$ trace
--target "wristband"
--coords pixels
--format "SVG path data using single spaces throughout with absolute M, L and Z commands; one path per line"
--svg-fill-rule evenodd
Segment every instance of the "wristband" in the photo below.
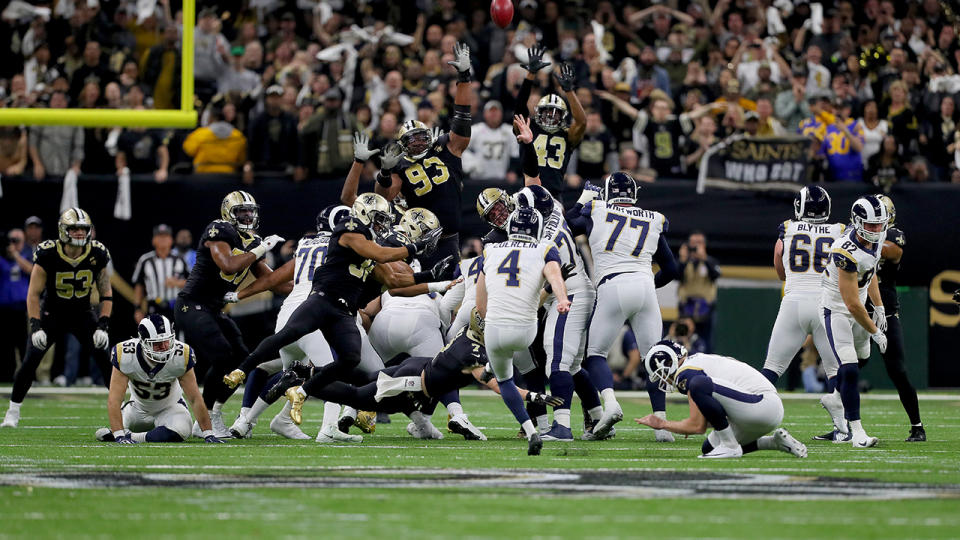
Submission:
M 264 257 L 267 251 L 267 247 L 262 243 L 257 246 L 249 251 L 255 255 L 257 260 L 258 260 Z
M 121 429 L 113 432 L 114 439 L 117 440 L 125 436 L 126 434 L 125 430 Z
M 440 282 L 434 282 L 428 283 L 428 291 L 432 293 L 441 293 L 445 291 L 450 286 L 451 281 L 442 281 Z
M 41 319 L 37 318 L 30 318 L 30 326 L 31 334 L 41 330 L 43 330 L 42 323 Z
M 471 78 L 471 71 L 472 70 L 468 69 L 464 71 L 458 71 L 458 83 L 470 83 L 472 79 Z
M 367 162 L 364 160 L 362 160 L 356 157 L 354 157 L 354 162 L 361 164 L 365 164 Z
M 110 318 L 109 316 L 101 316 L 98 320 L 97 324 L 97 328 L 104 331 L 108 331 L 109 328 Z
M 417 252 L 417 247 L 416 245 L 411 243 L 404 246 L 408 251 L 408 258 L 411 258 L 415 256 Z
M 207 429 L 209 430 L 203 430 L 202 434 L 203 438 L 216 435 L 212 429 Z
M 376 182 L 383 187 L 390 187 L 392 184 L 392 178 L 388 175 L 384 174 L 382 169 L 378 174 L 376 178 Z
M 417 284 L 429 283 L 435 280 L 431 272 L 427 271 L 422 272 L 413 273 L 414 283 Z

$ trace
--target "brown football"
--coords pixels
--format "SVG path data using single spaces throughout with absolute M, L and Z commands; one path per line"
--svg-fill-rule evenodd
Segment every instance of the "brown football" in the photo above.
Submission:
M 501 28 L 505 28 L 511 24 L 514 13 L 514 8 L 512 0 L 492 0 L 490 8 L 491 17 L 494 23 Z

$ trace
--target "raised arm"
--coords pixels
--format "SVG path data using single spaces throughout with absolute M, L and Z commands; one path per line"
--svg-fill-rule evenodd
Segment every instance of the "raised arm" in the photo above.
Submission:
M 574 85 L 576 79 L 576 75 L 572 67 L 568 64 L 564 64 L 560 66 L 560 74 L 554 74 L 569 103 L 573 121 L 568 131 L 568 144 L 571 148 L 577 146 L 581 141 L 585 132 L 586 114 L 576 94 Z
M 596 92 L 598 96 L 614 105 L 614 107 L 632 119 L 636 119 L 640 111 L 634 107 L 628 102 L 618 97 L 607 91 L 604 90 Z
M 454 49 L 455 60 L 447 63 L 456 69 L 458 73 L 458 79 L 454 105 L 454 110 L 451 122 L 451 130 L 447 147 L 454 155 L 460 157 L 469 144 L 472 124 L 471 113 L 472 92 L 471 77 L 470 48 L 464 43 L 457 43 Z
M 533 139 L 532 131 L 530 128 L 530 119 L 519 115 L 514 115 L 514 131 L 517 135 L 517 141 L 521 148 L 523 157 L 522 166 L 525 181 L 524 186 L 535 185 L 540 185 L 538 158 L 536 151 L 532 143 Z

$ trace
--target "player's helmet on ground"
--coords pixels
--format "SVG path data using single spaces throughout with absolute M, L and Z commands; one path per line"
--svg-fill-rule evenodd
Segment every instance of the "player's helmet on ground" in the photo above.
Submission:
M 58 228 L 60 243 L 82 247 L 88 244 L 91 238 L 93 225 L 92 220 L 87 212 L 77 207 L 69 208 L 62 213 L 58 221 Z M 78 230 L 84 231 L 84 236 L 81 238 L 74 238 L 70 233 Z
M 423 234 L 441 226 L 439 220 L 433 212 L 424 208 L 415 207 L 406 211 L 401 218 L 398 226 L 403 234 L 412 242 L 418 241 Z
M 351 211 L 350 207 L 343 205 L 330 205 L 321 210 L 316 219 L 317 233 L 332 233 L 338 223 L 349 216 Z
M 616 205 L 633 205 L 636 203 L 638 187 L 635 180 L 629 173 L 622 171 L 618 171 L 608 175 L 604 181 L 603 197 L 607 204 Z
M 554 209 L 554 200 L 551 194 L 543 187 L 539 185 L 531 185 L 522 189 L 516 194 L 515 199 L 518 207 L 530 207 L 536 210 L 545 218 L 551 215 Z
M 507 226 L 508 239 L 512 241 L 535 243 L 539 242 L 542 234 L 542 220 L 539 214 L 532 208 L 518 208 L 508 217 Z
M 379 239 L 383 239 L 389 236 L 393 223 L 390 206 L 386 199 L 380 195 L 375 193 L 366 193 L 359 195 L 352 207 L 351 215 L 365 225 L 369 226 L 375 237 Z
M 259 226 L 259 206 L 253 196 L 244 191 L 233 191 L 224 198 L 221 205 L 221 219 L 230 223 L 236 228 L 241 231 L 256 231 Z
M 884 205 L 886 207 L 889 218 L 888 223 L 888 227 L 894 227 L 896 218 L 896 211 L 895 206 L 892 200 L 889 196 L 883 194 L 875 195 Z
M 889 226 L 889 215 L 886 207 L 876 195 L 869 195 L 857 199 L 851 208 L 851 221 L 859 236 L 868 242 L 878 242 L 882 241 Z
M 566 117 L 568 108 L 564 100 L 558 94 L 548 94 L 540 99 L 535 109 L 534 118 L 537 124 L 545 131 L 549 133 L 554 133 L 560 129 Z
M 477 202 L 477 210 L 479 215 L 489 224 L 497 229 L 504 230 L 506 225 L 507 220 L 515 208 L 513 200 L 504 189 L 491 187 L 483 190 L 478 197 Z
M 171 359 L 175 351 L 175 335 L 172 323 L 163 315 L 153 313 L 142 319 L 138 326 L 138 334 L 141 348 L 146 359 L 156 363 L 165 363 Z
M 475 307 L 471 310 L 469 323 L 466 334 L 468 338 L 482 345 L 484 344 L 484 336 L 485 324 L 484 320 L 480 314 L 478 309 Z
M 420 121 L 416 120 L 408 120 L 403 123 L 398 132 L 398 142 L 405 156 L 411 160 L 418 160 L 425 156 L 434 142 L 433 132 L 427 125 Z
M 687 349 L 673 340 L 665 339 L 654 345 L 648 352 L 644 361 L 645 368 L 650 381 L 656 382 L 662 391 L 670 391 L 674 385 L 674 378 L 680 363 L 687 355 Z
M 811 223 L 823 223 L 828 220 L 831 212 L 831 199 L 827 191 L 823 188 L 814 184 L 813 186 L 804 187 L 796 194 L 794 201 L 794 214 L 796 220 Z

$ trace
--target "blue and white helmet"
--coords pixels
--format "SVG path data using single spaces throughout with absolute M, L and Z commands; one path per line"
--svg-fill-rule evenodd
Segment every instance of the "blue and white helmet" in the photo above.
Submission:
M 648 352 L 645 358 L 644 363 L 648 378 L 652 382 L 656 382 L 661 390 L 665 392 L 669 391 L 674 387 L 675 375 L 679 368 L 679 362 L 687 356 L 687 350 L 681 344 L 669 339 L 665 339 L 654 345 Z
M 518 207 L 534 208 L 545 218 L 551 215 L 554 209 L 554 200 L 550 192 L 540 185 L 530 185 L 520 190 L 515 196 L 515 200 Z
M 343 205 L 331 205 L 326 207 L 317 215 L 316 222 L 317 232 L 331 234 L 340 221 L 349 217 L 351 211 L 350 207 Z
M 873 243 L 880 242 L 885 238 L 886 232 L 889 226 L 889 216 L 886 205 L 875 195 L 869 195 L 857 199 L 853 205 L 851 211 L 851 223 L 856 230 L 858 235 L 865 240 Z M 868 230 L 867 226 L 872 224 L 879 225 L 879 230 Z
M 138 334 L 141 348 L 147 359 L 156 363 L 165 363 L 171 359 L 175 351 L 175 335 L 172 324 L 165 316 L 154 313 L 142 319 L 138 327 Z
M 823 223 L 828 220 L 831 212 L 831 199 L 827 191 L 823 188 L 817 185 L 813 185 L 808 187 L 803 187 L 797 194 L 794 201 L 794 214 L 796 220 L 811 223 Z
M 617 171 L 607 176 L 604 183 L 603 196 L 605 201 L 609 204 L 634 205 L 636 202 L 638 189 L 635 179 L 629 174 L 622 171 Z
M 542 234 L 542 220 L 539 214 L 532 208 L 518 208 L 508 217 L 507 226 L 508 239 L 512 241 L 535 243 L 539 242 Z

